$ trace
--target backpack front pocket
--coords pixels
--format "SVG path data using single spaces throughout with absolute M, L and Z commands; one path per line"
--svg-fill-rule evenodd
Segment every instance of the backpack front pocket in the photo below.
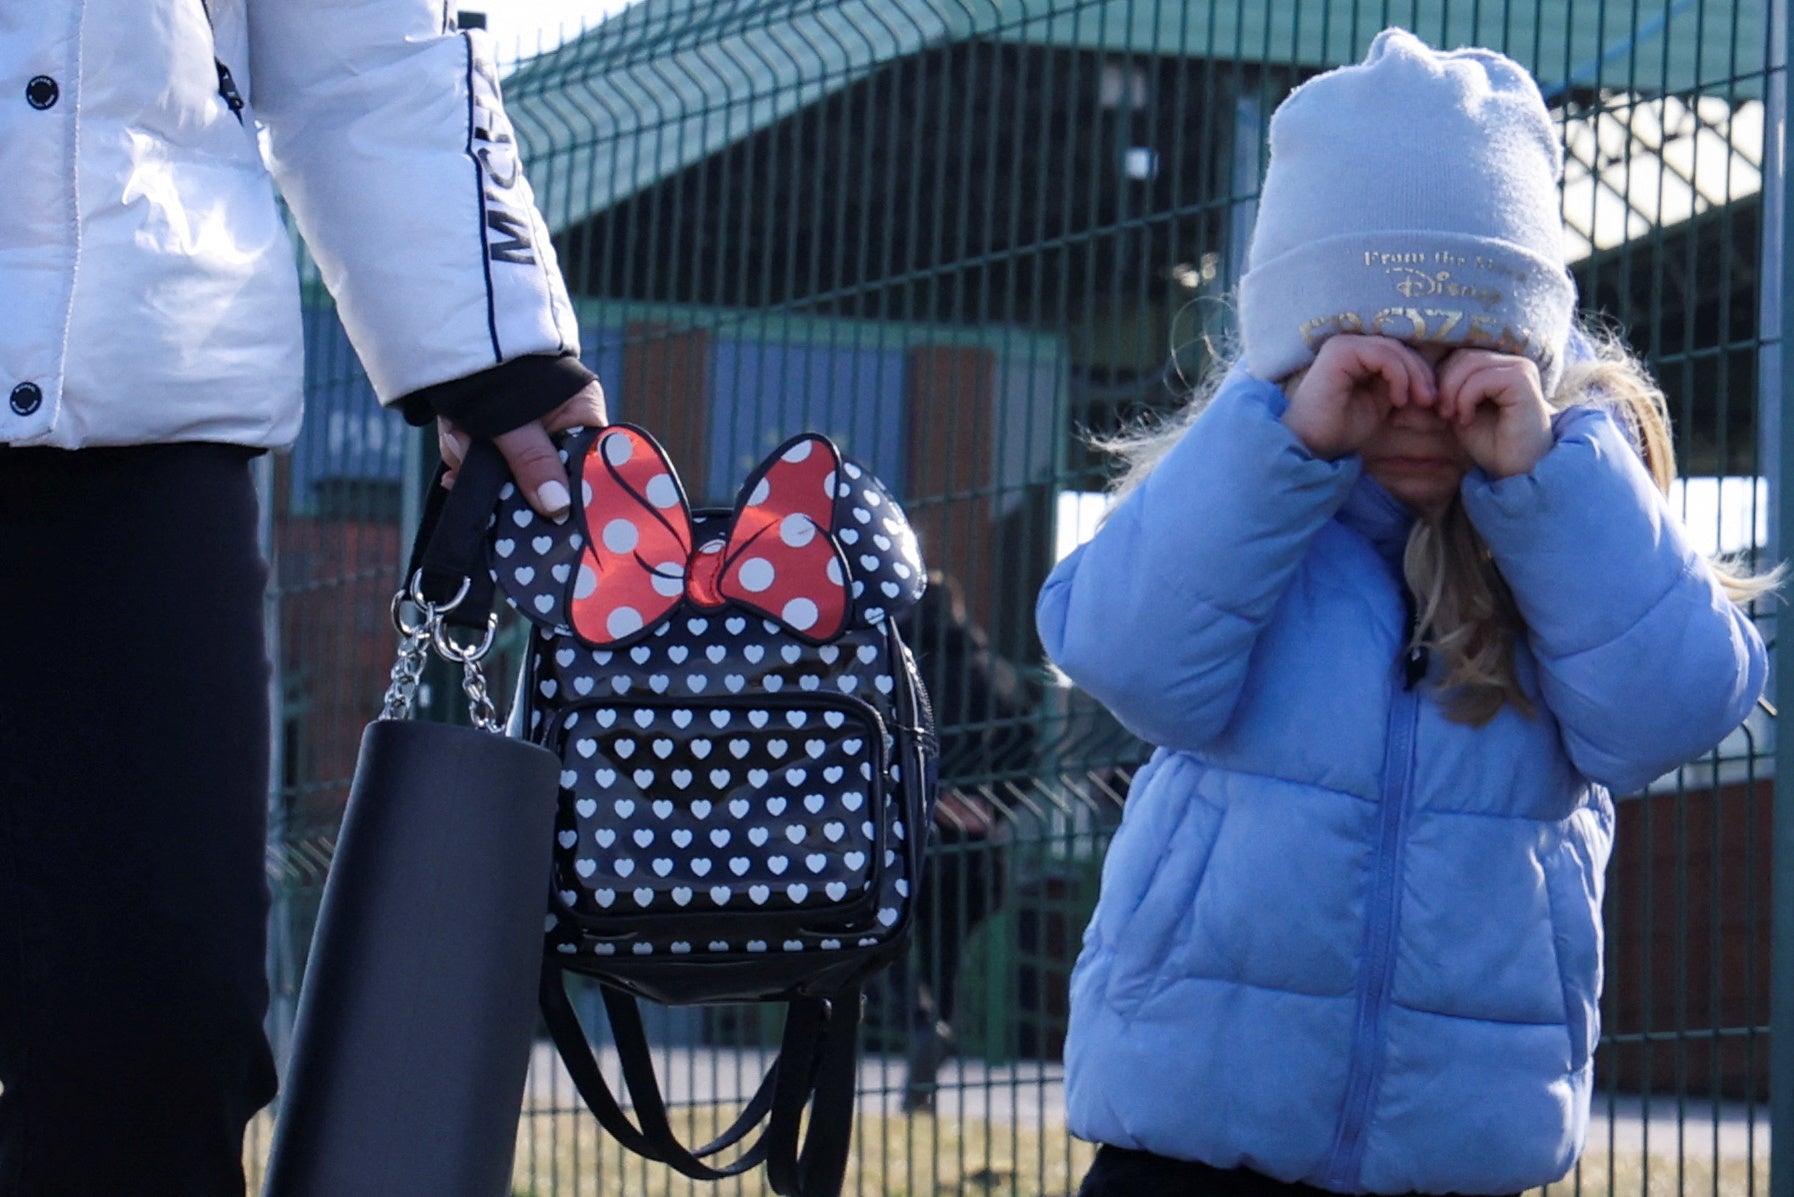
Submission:
M 854 700 L 810 695 L 781 704 L 762 700 L 700 706 L 671 701 L 591 701 L 564 711 L 549 744 L 564 767 L 554 860 L 557 911 L 592 936 L 652 933 L 699 919 L 712 924 L 719 914 L 742 913 L 761 923 L 802 925 L 825 920 L 834 927 L 875 905 L 887 848 L 882 803 L 888 756 L 885 728 L 875 709 Z

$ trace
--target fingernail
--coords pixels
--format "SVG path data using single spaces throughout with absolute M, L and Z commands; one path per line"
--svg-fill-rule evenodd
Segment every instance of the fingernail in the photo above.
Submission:
M 556 479 L 543 484 L 536 492 L 536 497 L 541 508 L 558 523 L 565 519 L 570 509 L 570 493 L 566 485 Z

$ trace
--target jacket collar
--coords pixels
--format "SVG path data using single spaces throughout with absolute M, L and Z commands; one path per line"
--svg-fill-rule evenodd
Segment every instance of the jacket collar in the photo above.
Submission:
M 1339 520 L 1347 527 L 1364 537 L 1399 577 L 1407 542 L 1416 518 L 1413 512 L 1368 475 L 1364 473 L 1354 485 L 1338 513 Z

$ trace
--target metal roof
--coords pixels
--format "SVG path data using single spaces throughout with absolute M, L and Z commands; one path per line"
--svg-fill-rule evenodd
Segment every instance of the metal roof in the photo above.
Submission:
M 824 0 L 640 0 L 578 38 L 523 64 L 504 84 L 540 202 L 552 228 L 566 228 L 894 62 L 931 47 L 976 40 L 1080 48 L 1120 54 L 1176 55 L 1311 68 L 1355 60 L 1385 24 L 1404 24 L 1437 45 L 1493 45 L 1529 66 L 1552 101 L 1602 93 L 1622 96 L 1618 109 L 1604 102 L 1580 133 L 1571 117 L 1567 185 L 1574 257 L 1638 231 L 1635 223 L 1673 220 L 1755 189 L 1761 153 L 1740 155 L 1737 137 L 1714 139 L 1714 129 L 1731 130 L 1739 104 L 1759 128 L 1764 71 L 1762 0 L 1661 0 L 1656 4 L 1558 0 L 1535 4 L 1341 0 Z M 1710 99 L 1649 99 L 1698 91 Z M 1666 158 L 1679 144 L 1689 159 Z
M 1567 258 L 1572 262 L 1648 234 L 1653 228 L 1670 227 L 1762 191 L 1764 106 L 1758 99 L 1734 106 L 1717 97 L 1611 97 L 1586 114 L 1574 116 L 1566 123 L 1566 163 L 1563 190 Z

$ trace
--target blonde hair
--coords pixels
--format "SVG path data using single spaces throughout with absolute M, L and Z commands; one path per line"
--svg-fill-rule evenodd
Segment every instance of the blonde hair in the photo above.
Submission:
M 1513 647 L 1524 626 L 1515 599 L 1457 497 L 1439 517 L 1417 519 L 1404 552 L 1403 571 L 1417 611 L 1411 648 L 1423 647 L 1445 665 L 1438 687 L 1449 719 L 1481 727 L 1509 703 L 1526 716 L 1534 709 L 1517 682 Z M 1594 350 L 1592 359 L 1570 364 L 1549 403 L 1557 411 L 1579 403 L 1595 403 L 1610 411 L 1626 431 L 1658 488 L 1667 495 L 1677 472 L 1665 398 L 1643 363 L 1611 331 L 1590 327 L 1582 331 Z M 1096 444 L 1121 459 L 1124 468 L 1113 485 L 1111 509 L 1140 484 L 1191 426 L 1215 395 L 1232 364 L 1211 369 L 1186 405 L 1162 421 L 1140 425 Z M 1727 597 L 1741 605 L 1773 591 L 1782 579 L 1782 568 L 1755 574 L 1745 562 L 1719 557 L 1711 566 Z

